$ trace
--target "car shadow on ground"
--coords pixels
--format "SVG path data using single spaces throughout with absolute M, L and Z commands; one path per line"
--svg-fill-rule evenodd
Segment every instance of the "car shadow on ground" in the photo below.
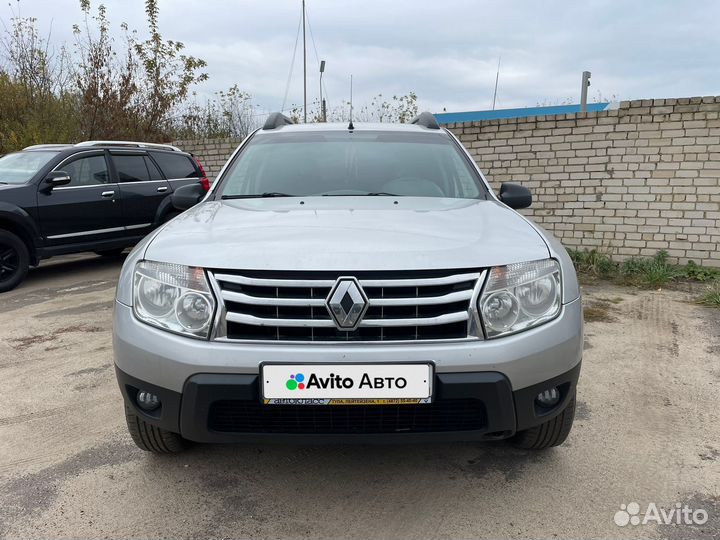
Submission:
M 30 268 L 27 278 L 16 290 L 40 284 L 44 281 L 60 277 L 67 277 L 73 273 L 92 272 L 107 270 L 117 269 L 118 274 L 127 255 L 127 252 L 117 256 L 101 256 L 90 253 L 85 254 L 53 258 L 42 261 L 39 266 Z
M 45 274 L 52 275 L 56 272 L 64 270 L 69 271 L 76 269 L 87 270 L 100 269 L 121 264 L 124 260 L 130 251 L 124 251 L 123 253 L 113 256 L 102 256 L 90 252 L 72 255 L 54 257 L 49 259 L 42 260 L 39 266 L 30 269 L 29 275 L 34 275 L 41 276 Z
M 138 450 L 125 434 L 113 434 L 105 442 L 46 469 L 17 478 L 0 488 L 0 495 L 12 496 L 15 505 L 8 509 L 7 523 L 26 521 L 51 508 L 63 489 L 75 490 L 89 482 L 96 487 L 97 505 L 108 515 L 114 515 L 115 497 L 122 497 L 129 506 L 144 514 L 148 500 L 160 506 L 173 493 L 172 505 L 166 509 L 173 519 L 182 520 L 184 508 L 192 508 L 201 501 L 205 518 L 196 531 L 190 527 L 187 537 L 228 535 L 228 531 L 253 525 L 269 532 L 274 525 L 265 521 L 280 515 L 291 522 L 346 512 L 370 519 L 371 515 L 398 512 L 421 516 L 437 508 L 437 493 L 444 493 L 441 504 L 450 505 L 471 493 L 475 496 L 511 497 L 523 483 L 537 484 L 548 471 L 566 468 L 566 457 L 561 449 L 536 452 L 516 449 L 504 442 L 476 442 L 413 444 L 340 445 L 264 444 L 192 445 L 186 452 L 175 455 L 153 455 Z M 137 494 L 126 500 L 127 493 Z
M 75 302 L 73 295 L 115 288 L 126 254 L 115 257 L 104 257 L 92 254 L 81 255 L 63 256 L 44 261 L 37 267 L 30 269 L 27 278 L 17 288 L 0 294 L 0 306 L 7 310 L 13 310 L 44 303 L 58 297 L 68 297 L 70 302 Z
M 303 516 L 320 516 L 346 513 L 364 515 L 363 522 L 374 515 L 380 520 L 403 520 L 402 516 L 426 516 L 438 511 L 438 504 L 446 508 L 456 504 L 478 506 L 483 499 L 501 500 L 508 506 L 518 490 L 545 483 L 548 476 L 560 475 L 568 467 L 567 455 L 562 448 L 538 452 L 517 449 L 504 442 L 455 443 L 364 445 L 198 445 L 178 456 L 146 456 L 137 461 L 135 471 L 146 479 L 145 485 L 161 485 L 168 478 L 184 478 L 183 485 L 193 487 L 196 497 L 208 501 L 208 510 L 218 518 L 216 533 L 220 536 L 233 528 L 232 524 L 247 521 L 242 515 L 258 516 L 280 514 L 290 516 L 292 522 Z M 443 494 L 441 502 L 435 504 L 439 492 Z M 395 517 L 379 518 L 389 513 Z
M 251 470 L 262 471 L 271 469 L 276 472 L 271 478 L 257 480 L 267 483 L 266 489 L 275 489 L 274 484 L 294 475 L 296 470 L 303 470 L 303 475 L 315 473 L 331 478 L 335 473 L 347 477 L 349 471 L 357 471 L 358 477 L 386 476 L 390 470 L 394 477 L 412 476 L 427 468 L 436 473 L 443 469 L 448 473 L 479 478 L 496 474 L 505 481 L 510 482 L 520 478 L 527 470 L 535 465 L 546 466 L 561 459 L 562 450 L 552 449 L 541 452 L 518 449 L 506 441 L 493 442 L 436 442 L 419 445 L 396 443 L 364 445 L 344 445 L 332 444 L 314 445 L 270 443 L 262 445 L 240 444 L 212 445 L 202 444 L 192 445 L 185 453 L 176 458 L 185 465 L 205 463 L 224 466 L 217 469 L 228 482 L 235 473 L 244 479 Z M 152 467 L 172 465 L 166 456 L 148 456 Z

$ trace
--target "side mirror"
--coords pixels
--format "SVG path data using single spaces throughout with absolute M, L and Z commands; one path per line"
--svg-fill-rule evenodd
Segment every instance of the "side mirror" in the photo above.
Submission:
M 193 183 L 181 187 L 175 190 L 171 197 L 172 203 L 175 208 L 181 211 L 187 210 L 197 204 L 205 196 L 206 192 L 200 183 Z
M 44 183 L 51 189 L 54 187 L 66 185 L 71 182 L 71 177 L 69 173 L 62 171 L 52 171 L 45 177 Z
M 527 188 L 518 184 L 510 183 L 502 183 L 500 190 L 499 199 L 509 207 L 515 209 L 528 208 L 532 203 L 532 196 L 530 190 Z

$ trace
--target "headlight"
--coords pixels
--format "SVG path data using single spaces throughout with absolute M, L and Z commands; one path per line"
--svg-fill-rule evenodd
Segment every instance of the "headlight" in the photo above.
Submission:
M 516 332 L 539 325 L 552 319 L 559 313 L 561 304 L 561 283 L 559 264 L 553 259 L 519 263 L 492 269 L 478 302 L 478 307 L 488 338 L 496 337 Z
M 200 268 L 180 265 L 147 261 L 141 261 L 136 264 L 134 274 L 133 309 L 137 318 L 151 325 L 185 335 L 202 338 L 208 338 L 211 328 L 213 315 L 215 311 L 215 301 L 208 284 L 204 270 Z

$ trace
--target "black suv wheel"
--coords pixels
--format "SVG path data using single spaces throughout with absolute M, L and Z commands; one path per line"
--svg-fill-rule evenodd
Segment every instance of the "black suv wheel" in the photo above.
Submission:
M 16 287 L 23 281 L 27 274 L 29 266 L 29 255 L 27 247 L 19 237 L 8 231 L 0 230 L 0 292 L 8 291 Z

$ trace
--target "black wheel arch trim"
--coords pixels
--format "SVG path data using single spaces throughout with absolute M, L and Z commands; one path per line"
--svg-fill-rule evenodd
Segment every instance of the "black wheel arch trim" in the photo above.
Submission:
M 38 252 L 43 244 L 43 240 L 35 221 L 25 210 L 16 205 L 9 203 L 0 201 L 0 228 L 5 229 L 19 236 L 27 245 L 32 264 L 37 264 Z M 12 225 L 11 227 L 3 226 L 4 223 Z
M 156 214 L 154 219 L 153 228 L 157 227 L 163 223 L 167 214 L 173 211 L 174 207 L 172 203 L 172 191 L 170 191 L 167 196 L 163 199 L 157 209 Z

